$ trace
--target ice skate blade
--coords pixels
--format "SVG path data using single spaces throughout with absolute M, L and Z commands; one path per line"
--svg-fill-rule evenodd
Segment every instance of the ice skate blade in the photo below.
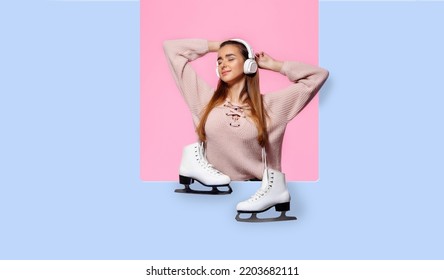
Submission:
M 228 185 L 227 185 L 223 187 L 228 187 L 228 190 L 224 191 L 219 190 L 218 187 L 215 186 L 211 187 L 212 189 L 208 191 L 202 190 L 195 190 L 190 188 L 189 185 L 184 185 L 184 188 L 182 189 L 176 189 L 175 192 L 180 193 L 196 194 L 213 195 L 222 195 L 231 194 L 232 192 L 232 188 Z
M 241 219 L 240 214 L 247 214 L 245 213 L 237 213 L 236 217 L 235 219 L 239 222 L 248 222 L 252 223 L 269 222 L 283 221 L 296 220 L 297 218 L 293 216 L 288 216 L 286 215 L 286 211 L 282 211 L 280 216 L 272 218 L 259 218 L 257 217 L 257 213 L 251 213 L 251 216 L 248 218 L 242 218 Z

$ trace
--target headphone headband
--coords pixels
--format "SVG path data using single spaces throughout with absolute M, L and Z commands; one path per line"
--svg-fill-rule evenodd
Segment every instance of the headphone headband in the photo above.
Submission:
M 230 39 L 230 41 L 233 41 L 238 42 L 244 45 L 246 48 L 248 52 L 248 58 L 250 59 L 254 59 L 254 52 L 253 50 L 247 42 L 241 39 L 239 39 L 233 38 L 235 39 Z

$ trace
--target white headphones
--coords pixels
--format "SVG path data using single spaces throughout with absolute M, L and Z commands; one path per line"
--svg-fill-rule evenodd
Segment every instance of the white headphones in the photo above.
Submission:
M 257 72 L 258 66 L 256 61 L 255 60 L 254 56 L 254 52 L 253 50 L 246 41 L 239 39 L 231 39 L 228 41 L 233 41 L 238 42 L 244 45 L 246 48 L 248 52 L 248 58 L 244 63 L 244 74 L 253 74 Z M 216 73 L 218 77 L 220 77 L 218 67 L 216 67 Z

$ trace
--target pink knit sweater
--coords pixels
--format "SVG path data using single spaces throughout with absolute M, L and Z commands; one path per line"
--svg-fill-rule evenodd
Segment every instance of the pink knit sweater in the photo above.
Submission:
M 206 147 L 207 160 L 217 169 L 226 174 L 233 180 L 246 180 L 254 178 L 262 179 L 263 167 L 261 148 L 257 140 L 257 130 L 255 124 L 244 113 L 245 108 L 228 102 L 213 109 L 208 116 L 205 128 L 207 138 Z M 270 118 L 267 123 L 269 142 L 266 147 L 268 167 L 281 171 L 281 161 L 282 143 L 286 126 L 308 103 L 316 94 L 328 76 L 328 72 L 321 68 L 297 62 L 285 61 L 281 70 L 281 74 L 286 75 L 293 83 L 284 89 L 264 95 L 265 108 Z M 188 63 L 208 53 L 208 41 L 200 39 L 183 39 L 179 40 L 164 41 L 164 48 L 172 74 L 192 114 L 194 125 L 197 126 L 204 108 L 211 98 L 214 92 L 213 88 L 200 78 Z

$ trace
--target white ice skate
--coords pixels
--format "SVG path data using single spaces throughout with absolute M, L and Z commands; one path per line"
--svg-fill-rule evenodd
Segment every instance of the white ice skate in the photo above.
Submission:
M 276 221 L 295 220 L 297 217 L 286 216 L 286 212 L 290 210 L 290 195 L 288 191 L 285 179 L 285 174 L 276 170 L 265 168 L 261 186 L 253 196 L 247 200 L 238 203 L 236 220 L 243 222 L 267 222 Z M 275 210 L 281 212 L 281 216 L 274 218 L 258 218 L 257 213 L 264 212 L 275 206 Z M 249 218 L 241 218 L 241 214 L 246 213 L 252 214 Z
M 183 151 L 179 172 L 179 182 L 186 187 L 183 189 L 176 189 L 175 192 L 201 194 L 228 194 L 233 191 L 229 185 L 231 181 L 230 177 L 222 173 L 213 167 L 206 159 L 204 151 L 203 143 L 193 143 L 193 144 L 186 146 Z M 190 186 L 194 181 L 197 181 L 203 185 L 213 189 L 209 191 L 191 189 Z M 227 190 L 219 190 L 218 187 L 224 187 L 229 189 Z

